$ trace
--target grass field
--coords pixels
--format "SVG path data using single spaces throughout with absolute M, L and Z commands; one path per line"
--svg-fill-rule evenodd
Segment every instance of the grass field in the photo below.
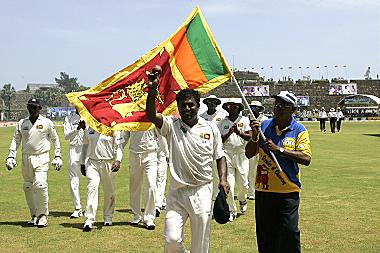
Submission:
M 301 238 L 303 252 L 317 253 L 340 252 L 348 253 L 365 252 L 380 252 L 380 122 L 343 122 L 343 131 L 335 134 L 319 132 L 317 123 L 305 122 L 311 137 L 313 157 L 310 167 L 301 167 L 303 187 L 301 195 L 300 220 Z M 95 224 L 95 229 L 90 233 L 82 233 L 83 219 L 69 219 L 72 208 L 67 176 L 67 164 L 57 173 L 52 167 L 49 172 L 49 205 L 50 209 L 49 226 L 43 229 L 26 226 L 29 215 L 22 188 L 23 182 L 20 169 L 22 155 L 18 152 L 18 166 L 12 171 L 7 171 L 4 164 L 14 128 L 0 128 L 0 160 L 2 164 L 0 171 L 0 252 L 163 252 L 163 217 L 156 219 L 156 230 L 150 231 L 143 228 L 130 226 L 129 222 L 133 216 L 129 208 L 128 175 L 128 151 L 126 147 L 122 168 L 117 177 L 117 188 L 116 211 L 114 217 L 114 227 L 102 227 L 102 195 L 100 198 L 97 218 L 99 222 Z M 254 216 L 254 201 L 250 201 L 246 214 L 238 217 L 234 222 L 223 225 L 212 222 L 210 252 L 233 252 L 240 253 L 257 252 Z M 82 177 L 81 182 L 82 205 L 85 205 L 85 196 L 86 178 Z M 68 144 L 62 137 L 62 127 L 58 127 L 65 158 Z M 187 247 L 190 241 L 189 226 L 187 226 L 185 237 Z

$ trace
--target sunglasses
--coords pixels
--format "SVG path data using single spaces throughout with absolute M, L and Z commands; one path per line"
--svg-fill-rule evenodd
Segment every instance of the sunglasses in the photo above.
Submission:
M 227 108 L 232 109 L 238 109 L 241 107 L 238 105 L 228 105 Z

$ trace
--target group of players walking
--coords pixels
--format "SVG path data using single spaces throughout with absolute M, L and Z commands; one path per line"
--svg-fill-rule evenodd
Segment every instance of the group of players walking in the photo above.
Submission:
M 207 111 L 198 116 L 200 101 L 200 94 L 194 90 L 186 89 L 178 93 L 176 98 L 180 116 L 164 116 L 156 112 L 155 103 L 157 89 L 159 82 L 159 73 L 150 73 L 146 106 L 147 118 L 157 127 L 153 130 L 132 132 L 122 131 L 114 131 L 112 136 L 106 136 L 87 126 L 77 113 L 66 117 L 64 124 L 64 136 L 70 143 L 68 153 L 68 172 L 74 211 L 70 217 L 77 218 L 85 215 L 84 232 L 92 231 L 98 206 L 98 191 L 100 182 L 104 191 L 103 218 L 104 226 L 112 226 L 112 220 L 115 208 L 115 174 L 120 168 L 124 148 L 129 140 L 130 206 L 134 215 L 130 225 L 144 224 L 147 229 L 151 230 L 155 229 L 154 220 L 166 206 L 165 194 L 166 172 L 169 164 L 170 174 L 170 182 L 167 194 L 167 207 L 164 230 L 165 244 L 165 252 L 188 252 L 183 245 L 184 225 L 188 218 L 191 223 L 191 252 L 208 252 L 210 234 L 211 210 L 211 201 L 222 187 L 227 196 L 231 222 L 236 219 L 238 211 L 234 198 L 236 186 L 240 212 L 244 213 L 247 209 L 247 199 L 255 199 L 255 192 L 267 191 L 273 194 L 260 194 L 260 206 L 256 206 L 256 216 L 261 217 L 257 229 L 259 252 L 273 252 L 271 240 L 282 238 L 283 233 L 290 237 L 278 246 L 284 253 L 294 248 L 300 249 L 298 222 L 298 194 L 300 188 L 298 163 L 306 165 L 310 164 L 311 156 L 307 131 L 302 125 L 298 125 L 292 117 L 295 110 L 296 98 L 292 93 L 282 92 L 275 97 L 275 120 L 266 120 L 267 124 L 263 128 L 275 141 L 262 139 L 259 133 L 259 122 L 264 120 L 262 103 L 255 101 L 251 102 L 251 108 L 256 118 L 251 120 L 242 114 L 244 107 L 240 101 L 230 99 L 221 106 L 226 112 L 216 110 L 221 100 L 212 95 L 202 101 L 208 107 Z M 47 173 L 49 165 L 50 141 L 54 144 L 54 158 L 51 163 L 58 171 L 62 166 L 61 147 L 56 129 L 52 121 L 39 114 L 42 108 L 39 100 L 33 98 L 28 101 L 27 106 L 29 117 L 21 120 L 17 123 L 5 166 L 10 170 L 16 166 L 16 157 L 17 149 L 22 142 L 22 173 L 24 180 L 24 192 L 31 216 L 29 224 L 45 228 L 48 224 L 48 192 Z M 288 206 L 278 202 L 279 206 L 273 214 L 280 216 L 272 221 L 264 218 L 272 204 L 267 204 L 279 199 L 286 201 L 294 200 L 291 205 L 292 211 L 288 214 Z M 85 212 L 82 208 L 79 191 L 80 173 L 87 177 L 87 198 Z M 272 151 L 281 158 L 279 162 L 284 170 L 290 171 L 290 177 L 279 168 L 279 173 L 268 155 Z M 272 234 L 277 226 L 284 226 L 282 219 L 288 220 L 282 234 Z M 141 190 L 144 184 L 144 213 L 141 212 Z M 259 163 L 260 170 L 259 181 L 255 179 L 256 167 Z M 269 177 L 278 181 L 269 186 Z
M 340 133 L 342 120 L 344 120 L 344 116 L 339 106 L 336 111 L 335 108 L 330 108 L 330 110 L 328 114 L 323 106 L 320 112 L 319 113 L 320 131 L 322 132 L 326 132 L 326 128 L 325 123 L 326 125 L 326 120 L 329 119 L 331 133 L 335 133 L 336 129 Z

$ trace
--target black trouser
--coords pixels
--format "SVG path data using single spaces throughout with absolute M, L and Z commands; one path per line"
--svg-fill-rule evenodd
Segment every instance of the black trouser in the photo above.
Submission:
M 341 126 L 341 121 L 343 120 L 339 119 L 337 121 L 337 130 L 339 133 Z
M 272 193 L 255 191 L 255 208 L 257 241 L 259 253 L 297 253 L 301 252 L 300 239 L 300 231 L 298 227 L 298 222 L 299 214 L 298 216 L 299 201 L 300 201 L 298 192 L 288 193 Z
M 325 131 L 325 126 L 326 118 L 320 118 L 320 128 L 321 132 L 324 131 Z
M 332 133 L 335 133 L 335 129 L 336 121 L 337 119 L 335 117 L 331 117 L 330 120 L 330 128 Z

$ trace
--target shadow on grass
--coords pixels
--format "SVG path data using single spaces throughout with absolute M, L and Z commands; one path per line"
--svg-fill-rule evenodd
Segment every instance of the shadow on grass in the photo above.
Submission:
M 380 134 L 363 134 L 367 136 L 380 137 Z
M 134 213 L 130 210 L 132 209 L 120 209 L 116 210 L 117 212 L 126 213 L 132 214 Z
M 71 213 L 71 212 L 54 211 L 50 211 L 49 214 L 49 216 L 56 217 L 70 217 Z
M 146 229 L 146 226 L 143 224 L 136 225 L 132 225 L 130 224 L 132 223 L 123 221 L 121 222 L 113 222 L 113 225 L 111 226 L 106 226 L 102 223 L 104 222 L 95 222 L 93 226 L 93 230 L 94 229 L 100 230 L 104 228 L 102 227 L 108 228 L 106 227 L 123 226 L 131 226 L 133 227 Z M 84 223 L 62 223 L 59 225 L 65 228 L 72 228 L 82 230 L 83 228 Z
M 7 225 L 15 226 L 26 227 L 31 227 L 29 228 L 35 227 L 35 226 L 27 224 L 27 222 L 25 221 L 7 221 L 5 222 L 0 222 L 0 226 Z

